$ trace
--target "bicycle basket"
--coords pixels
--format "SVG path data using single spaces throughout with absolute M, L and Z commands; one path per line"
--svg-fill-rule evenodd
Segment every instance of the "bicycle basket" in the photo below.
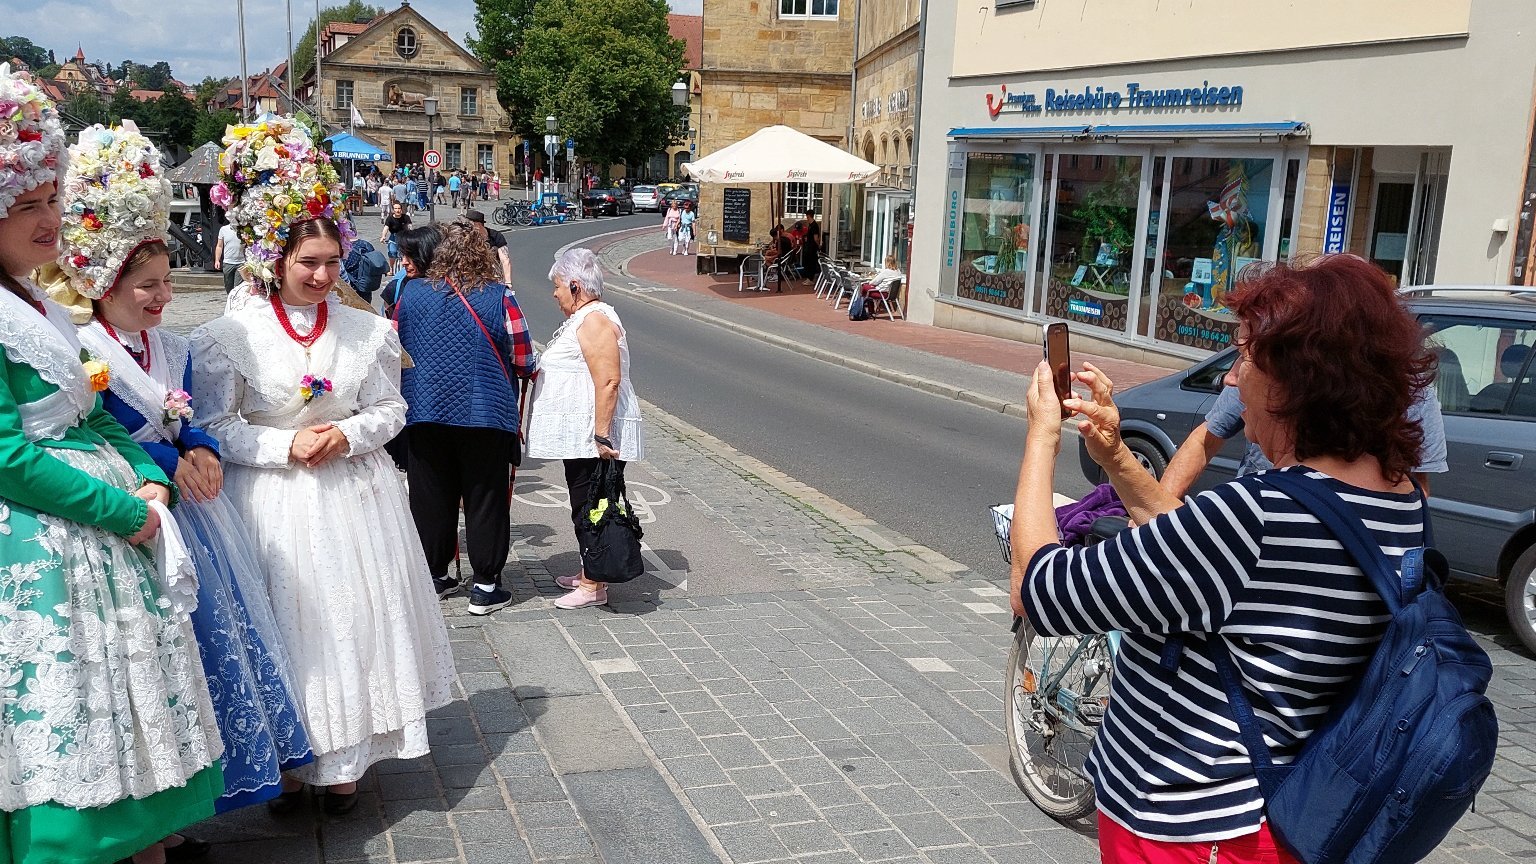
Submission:
M 995 535 L 998 541 L 1001 553 L 1005 563 L 1011 563 L 1010 528 L 1015 505 L 1011 504 L 997 504 L 988 509 L 992 517 Z

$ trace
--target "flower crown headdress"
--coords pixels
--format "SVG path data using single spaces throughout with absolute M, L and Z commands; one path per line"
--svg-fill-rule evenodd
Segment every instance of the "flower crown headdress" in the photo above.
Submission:
M 70 165 L 64 176 L 62 195 L 63 219 L 59 265 L 76 293 L 87 299 L 100 299 L 115 286 L 128 259 L 145 244 L 163 243 L 170 215 L 171 185 L 162 172 L 159 150 L 127 119 L 115 130 L 97 124 L 82 131 L 76 144 L 69 149 Z
M 338 211 L 334 203 L 345 199 L 340 179 L 327 154 L 314 144 L 307 131 L 290 117 L 274 117 L 257 123 L 229 126 L 223 140 L 225 149 L 218 159 L 222 181 L 211 190 L 212 202 L 223 209 L 244 245 L 246 257 L 241 273 L 262 288 L 276 281 L 276 268 L 293 224 L 318 217 L 332 220 L 338 226 L 344 257 L 356 236 L 349 222 Z
M 65 171 L 67 140 L 58 114 L 53 104 L 26 72 L 12 71 L 8 63 L 0 64 L 0 218 L 4 217 L 17 198 L 45 183 L 56 180 Z

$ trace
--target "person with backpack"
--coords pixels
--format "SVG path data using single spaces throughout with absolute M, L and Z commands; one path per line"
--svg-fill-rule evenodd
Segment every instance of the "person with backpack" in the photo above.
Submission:
M 1487 657 L 1466 632 L 1443 593 L 1443 560 L 1433 549 L 1424 496 L 1411 480 L 1425 432 L 1407 413 L 1417 394 L 1433 380 L 1434 360 L 1416 318 L 1399 302 L 1390 276 L 1355 256 L 1328 256 L 1309 266 L 1274 265 L 1241 282 L 1225 302 L 1238 319 L 1238 358 L 1226 379 L 1242 396 L 1247 433 L 1277 469 L 1243 477 L 1182 502 L 1163 491 L 1120 440 L 1112 382 L 1089 363 L 1073 377 L 1092 394 L 1058 401 L 1048 365 L 1040 363 L 1028 395 L 1030 422 L 1015 502 L 1012 540 L 1014 609 L 1041 635 L 1122 632 L 1109 704 L 1087 765 L 1097 790 L 1100 852 L 1104 862 L 1200 861 L 1365 864 L 1411 862 L 1428 854 L 1471 803 L 1492 765 L 1498 726 L 1483 691 L 1492 671 Z M 1063 407 L 1074 414 L 1087 451 L 1106 471 L 1137 526 L 1087 551 L 1059 546 L 1051 496 Z
M 348 284 L 366 301 L 372 303 L 374 293 L 378 290 L 389 267 L 389 263 L 383 253 L 379 252 L 371 243 L 359 237 L 354 242 L 343 262 L 343 268 Z

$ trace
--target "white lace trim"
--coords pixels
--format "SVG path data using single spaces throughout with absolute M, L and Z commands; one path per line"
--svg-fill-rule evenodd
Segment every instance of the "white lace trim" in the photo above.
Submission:
M 181 346 L 181 361 L 177 364 L 168 354 L 176 349 L 157 330 L 147 331 L 147 339 L 151 368 L 147 373 L 118 339 L 112 337 L 98 320 L 93 320 L 78 329 L 81 344 L 111 370 L 111 392 L 144 418 L 145 425 L 130 431 L 134 441 L 142 444 L 152 441 L 175 442 L 182 426 L 180 421 L 165 423 L 165 402 L 171 381 L 181 381 L 174 374 L 173 364 L 185 368 L 185 342 Z
M 74 327 L 69 321 L 67 312 L 45 297 L 37 286 L 23 279 L 22 285 L 36 300 L 41 300 L 47 312 L 47 320 L 40 319 L 35 309 L 10 291 L 0 289 L 0 345 L 12 361 L 31 367 L 44 381 L 57 387 L 73 411 L 61 429 L 57 425 L 65 415 L 57 397 L 49 396 L 32 403 L 33 431 L 27 433 L 30 440 L 61 437 L 76 420 L 87 416 L 94 406 L 95 399 L 79 357 L 80 347 L 74 336 Z

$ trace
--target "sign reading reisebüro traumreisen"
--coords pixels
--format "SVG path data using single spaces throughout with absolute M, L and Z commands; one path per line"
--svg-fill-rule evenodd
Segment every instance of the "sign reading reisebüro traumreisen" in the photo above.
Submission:
M 1010 92 L 1007 85 L 1000 85 L 1000 92 L 984 94 L 990 117 L 995 118 L 1004 113 L 1035 115 L 1077 112 L 1150 111 L 1155 109 L 1217 107 L 1235 108 L 1242 106 L 1243 86 L 1213 85 L 1208 81 L 1202 81 L 1199 86 L 1166 88 L 1143 86 L 1136 82 L 1127 83 L 1122 89 L 1109 89 L 1099 85 L 1088 85 L 1078 89 L 1064 89 L 1046 88 L 1043 93 Z

